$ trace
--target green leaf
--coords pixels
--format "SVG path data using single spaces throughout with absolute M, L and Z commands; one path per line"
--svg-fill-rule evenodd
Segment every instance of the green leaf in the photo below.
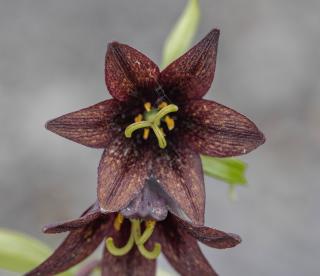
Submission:
M 52 250 L 42 242 L 31 237 L 25 234 L 10 230 L 4 229 L 0 229 L 0 269 L 2 269 L 14 272 L 23 273 L 30 270 L 38 265 L 45 260 L 48 256 L 52 254 Z M 60 275 L 68 276 L 73 274 L 69 272 L 58 274 Z
M 233 187 L 236 185 L 245 185 L 247 182 L 245 175 L 246 170 L 247 166 L 244 162 L 238 159 L 232 158 L 215 158 L 208 156 L 201 156 L 204 173 L 210 176 L 218 179 L 228 183 Z
M 196 33 L 200 19 L 200 9 L 198 0 L 189 0 L 189 1 L 182 14 L 171 32 L 167 38 L 164 47 L 163 51 L 163 55 L 162 68 L 163 68 L 173 61 L 179 57 L 189 48 Z

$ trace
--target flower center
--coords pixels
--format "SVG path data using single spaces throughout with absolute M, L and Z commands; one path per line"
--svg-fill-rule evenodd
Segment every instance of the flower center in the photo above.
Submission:
M 131 230 L 129 238 L 126 244 L 122 247 L 117 247 L 114 243 L 113 237 L 108 237 L 106 240 L 106 248 L 112 255 L 117 256 L 123 256 L 130 252 L 134 245 L 136 245 L 141 255 L 150 260 L 156 259 L 160 254 L 161 250 L 161 246 L 159 243 L 155 243 L 152 251 L 147 250 L 144 245 L 148 241 L 152 234 L 156 225 L 156 221 L 150 220 L 145 221 L 145 230 L 141 235 L 141 225 L 142 221 L 139 219 L 130 219 L 131 225 Z M 120 231 L 124 220 L 124 216 L 119 213 L 114 221 L 114 227 L 116 231 Z
M 167 114 L 178 111 L 178 107 L 173 104 L 167 104 L 166 102 L 162 102 L 157 108 L 153 108 L 150 102 L 146 102 L 144 105 L 145 110 L 144 114 L 138 114 L 135 118 L 135 123 L 128 126 L 125 130 L 125 135 L 127 138 L 131 138 L 133 132 L 139 129 L 144 129 L 143 135 L 143 139 L 146 140 L 148 139 L 150 133 L 150 129 L 152 129 L 157 138 L 158 142 L 160 148 L 164 149 L 167 145 L 163 128 L 161 128 L 161 122 L 165 123 L 169 131 L 175 128 L 175 123 L 174 119 Z

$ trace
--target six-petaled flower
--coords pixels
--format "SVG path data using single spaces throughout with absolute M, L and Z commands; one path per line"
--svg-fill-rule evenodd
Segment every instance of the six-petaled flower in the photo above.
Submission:
M 62 116 L 47 123 L 48 129 L 62 136 L 86 146 L 105 149 L 101 159 L 98 171 L 98 201 L 103 213 L 114 212 L 123 208 L 138 195 L 148 180 L 155 180 L 162 188 L 179 206 L 192 223 L 200 225 L 204 222 L 205 195 L 203 175 L 199 153 L 216 157 L 236 156 L 247 153 L 259 146 L 265 141 L 264 136 L 248 118 L 225 106 L 202 98 L 208 92 L 214 77 L 219 31 L 214 29 L 195 46 L 161 72 L 155 63 L 138 51 L 126 45 L 116 42 L 110 43 L 106 54 L 105 73 L 106 85 L 113 98 L 84 109 Z
M 222 249 L 233 247 L 239 244 L 241 240 L 239 236 L 203 226 L 195 226 L 167 212 L 169 207 L 170 203 L 156 191 L 152 190 L 152 183 L 148 183 L 141 193 L 124 209 L 117 213 L 103 214 L 100 210 L 97 203 L 92 206 L 78 219 L 51 225 L 45 227 L 44 232 L 49 233 L 57 233 L 70 231 L 69 235 L 50 257 L 32 271 L 26 276 L 44 275 L 49 276 L 62 272 L 79 263 L 87 257 L 105 240 L 104 250 L 102 259 L 99 263 L 102 275 L 124 275 L 139 276 L 146 275 L 150 276 L 155 275 L 156 265 L 156 259 L 161 251 L 176 271 L 183 275 L 204 275 L 208 276 L 217 275 L 201 252 L 197 240 L 213 248 Z

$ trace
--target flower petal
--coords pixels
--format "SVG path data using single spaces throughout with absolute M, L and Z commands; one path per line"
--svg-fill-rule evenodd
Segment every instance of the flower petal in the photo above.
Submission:
M 101 216 L 106 216 L 102 214 L 101 215 L 100 209 L 97 203 L 93 204 L 88 210 L 81 215 L 80 218 L 75 219 L 64 222 L 52 224 L 48 225 L 43 228 L 43 232 L 46 233 L 58 233 L 75 230 L 79 228 L 81 228 L 87 225 Z
M 201 99 L 202 100 L 194 100 L 182 107 L 184 118 L 180 126 L 184 134 L 182 140 L 193 149 L 200 154 L 208 155 L 216 157 L 227 157 L 236 156 L 248 153 L 256 148 L 265 142 L 264 136 L 258 129 L 255 124 L 243 115 L 229 108 L 215 102 Z
M 130 46 L 116 42 L 112 42 L 108 46 L 105 63 L 105 77 L 107 88 L 112 96 L 120 101 L 126 101 L 133 97 L 138 97 L 138 91 L 153 88 L 156 84 L 159 73 L 159 69 L 156 64 L 143 54 Z
M 111 255 L 104 247 L 104 252 L 102 264 L 102 275 L 115 276 L 125 275 L 136 276 L 144 276 L 146 275 L 151 276 L 155 275 L 156 267 L 156 261 L 147 259 L 141 255 L 136 246 L 134 246 L 126 255 L 118 257 Z M 120 247 L 125 245 L 129 237 L 130 231 L 130 225 L 126 219 L 125 222 L 122 226 L 120 232 L 113 230 L 111 236 L 114 240 L 115 244 Z
M 116 122 L 116 117 L 121 115 L 122 106 L 117 100 L 107 100 L 92 106 L 62 116 L 47 122 L 46 127 L 49 130 L 61 136 L 86 146 L 96 148 L 105 148 L 111 140 L 121 130 Z
M 208 262 L 202 253 L 195 239 L 184 231 L 182 227 L 181 229 L 172 218 L 173 217 L 168 216 L 166 220 L 158 224 L 156 228 L 156 234 L 162 247 L 162 251 L 169 262 L 176 270 L 180 274 L 185 276 L 204 275 L 208 276 L 211 275 L 218 275 L 213 269 Z
M 138 193 L 142 190 L 144 184 L 147 178 L 147 172 L 149 157 L 149 152 L 143 150 L 143 147 L 138 147 L 132 139 L 125 138 L 124 135 L 116 138 L 108 147 L 104 152 L 101 159 L 98 170 L 98 197 L 100 208 L 103 213 L 108 212 L 118 211 L 127 206 L 132 199 L 136 197 Z
M 205 192 L 203 175 L 201 161 L 199 155 L 185 146 L 181 143 L 176 143 L 176 145 L 168 145 L 167 150 L 160 150 L 156 157 L 153 160 L 152 167 L 154 176 L 159 184 L 164 190 L 178 205 L 191 221 L 193 223 L 202 225 L 204 221 L 205 197 Z
M 101 267 L 101 261 L 99 260 L 93 260 L 86 264 L 78 270 L 76 276 L 91 276 L 95 270 L 96 269 Z
M 48 276 L 57 274 L 66 270 L 82 261 L 94 251 L 109 232 L 113 224 L 113 216 L 109 216 L 107 219 L 105 216 L 92 222 L 84 227 L 77 230 L 73 231 L 68 235 L 64 241 L 55 251 L 50 257 L 32 271 L 26 274 L 27 276 L 44 275 Z
M 230 233 L 226 233 L 222 231 L 215 229 L 203 226 L 195 226 L 184 221 L 176 217 L 171 218 L 176 221 L 179 226 L 184 228 L 186 232 L 192 236 L 199 241 L 211 247 L 219 249 L 231 248 L 237 245 L 241 242 L 241 238 L 238 235 Z
M 177 97 L 181 99 L 197 99 L 201 98 L 206 94 L 210 87 L 214 77 L 218 43 L 220 31 L 214 28 L 206 37 L 186 53 L 168 66 L 160 75 L 160 81 L 169 97 Z

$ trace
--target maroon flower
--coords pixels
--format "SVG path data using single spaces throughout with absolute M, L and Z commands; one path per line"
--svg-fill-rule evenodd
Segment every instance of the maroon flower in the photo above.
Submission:
M 106 56 L 105 73 L 106 85 L 113 98 L 84 109 L 62 116 L 47 123 L 46 128 L 64 137 L 89 147 L 105 149 L 98 170 L 98 198 L 102 213 L 114 212 L 123 208 L 140 192 L 148 179 L 155 179 L 168 195 L 176 202 L 193 224 L 203 224 L 204 216 L 205 195 L 202 168 L 199 154 L 220 157 L 235 156 L 247 153 L 264 143 L 265 137 L 249 119 L 233 110 L 215 102 L 202 99 L 209 89 L 214 77 L 219 31 L 214 29 L 199 43 L 161 72 L 157 66 L 146 56 L 129 46 L 115 42 L 109 44 Z
M 83 270 L 81 275 L 89 275 L 95 265 L 99 265 L 103 275 L 129 275 L 138 276 L 146 275 L 150 276 L 155 275 L 156 265 L 156 259 L 162 250 L 169 263 L 182 275 L 217 275 L 203 255 L 197 243 L 199 241 L 213 248 L 222 249 L 233 247 L 239 244 L 241 240 L 239 236 L 203 226 L 195 226 L 186 222 L 171 214 L 166 215 L 165 204 L 154 198 L 155 194 L 150 197 L 146 191 L 142 196 L 138 196 L 124 212 L 136 206 L 130 217 L 125 217 L 120 213 L 102 214 L 97 203 L 91 207 L 78 219 L 52 225 L 44 228 L 44 233 L 57 233 L 70 231 L 69 235 L 50 257 L 32 271 L 25 275 L 30 276 L 49 276 L 62 272 L 79 263 L 87 257 L 106 239 L 102 261 L 91 264 Z M 156 224 L 156 219 L 159 215 L 164 219 Z M 145 217 L 138 217 L 143 209 L 145 213 Z M 145 205 L 149 205 L 148 211 L 145 212 Z

